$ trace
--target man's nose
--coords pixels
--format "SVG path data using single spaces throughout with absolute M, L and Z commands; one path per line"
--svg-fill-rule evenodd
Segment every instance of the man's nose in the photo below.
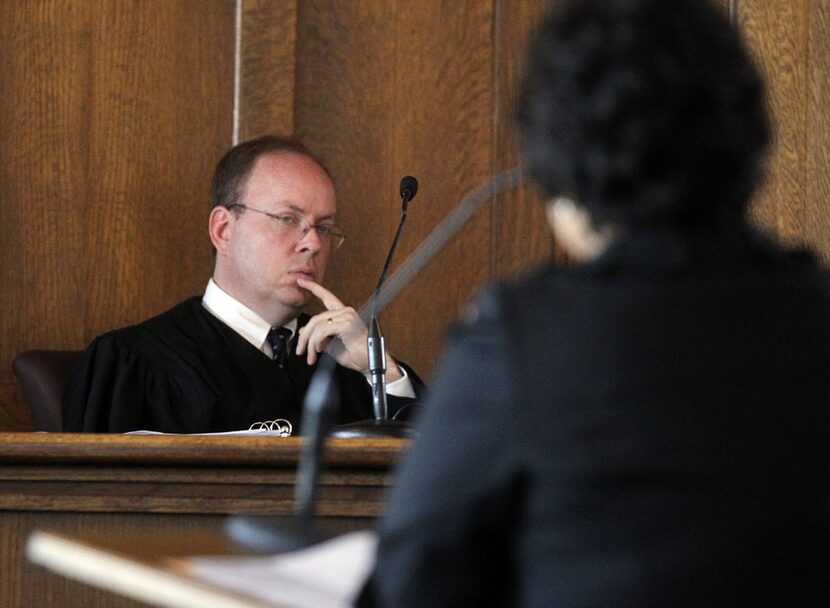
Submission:
M 298 247 L 299 251 L 311 251 L 315 253 L 323 248 L 323 242 L 316 229 L 314 226 L 308 226 L 298 242 Z

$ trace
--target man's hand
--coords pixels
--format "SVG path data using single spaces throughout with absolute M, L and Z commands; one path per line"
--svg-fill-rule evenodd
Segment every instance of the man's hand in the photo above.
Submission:
M 318 354 L 324 351 L 334 337 L 339 337 L 345 349 L 336 357 L 339 364 L 362 373 L 368 373 L 368 349 L 367 345 L 368 331 L 353 308 L 346 306 L 332 293 L 314 281 L 298 279 L 297 282 L 300 287 L 307 290 L 320 300 L 327 310 L 312 317 L 306 325 L 299 329 L 296 355 L 306 354 L 307 362 L 312 366 L 317 360 Z M 387 351 L 387 381 L 392 382 L 401 378 L 402 374 L 389 353 Z

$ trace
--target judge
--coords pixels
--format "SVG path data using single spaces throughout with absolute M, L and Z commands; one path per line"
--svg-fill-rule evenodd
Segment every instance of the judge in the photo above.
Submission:
M 193 296 L 164 313 L 137 325 L 107 333 L 93 340 L 67 385 L 63 401 L 63 427 L 65 431 L 126 432 L 141 429 L 179 433 L 200 433 L 246 429 L 259 422 L 283 419 L 299 429 L 304 395 L 321 353 L 333 338 L 343 342 L 335 374 L 341 397 L 338 423 L 372 418 L 371 395 L 368 373 L 367 333 L 356 312 L 321 285 L 329 259 L 346 239 L 336 222 L 335 186 L 327 170 L 304 146 L 288 138 L 267 136 L 233 146 L 217 164 L 212 185 L 212 210 L 207 228 L 215 250 L 215 268 L 203 296 Z M 414 373 L 387 353 L 387 389 L 390 416 L 402 415 L 423 387 Z M 316 297 L 326 310 L 311 317 L 301 311 Z

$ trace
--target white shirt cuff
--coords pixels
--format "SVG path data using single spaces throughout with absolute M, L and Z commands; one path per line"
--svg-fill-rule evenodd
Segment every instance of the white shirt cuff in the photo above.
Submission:
M 415 398 L 416 396 L 412 383 L 408 376 L 406 369 L 402 366 L 398 366 L 402 374 L 402 377 L 392 382 L 388 382 L 386 385 L 386 393 L 391 396 L 407 398 Z M 368 382 L 371 384 L 371 374 L 364 374 Z

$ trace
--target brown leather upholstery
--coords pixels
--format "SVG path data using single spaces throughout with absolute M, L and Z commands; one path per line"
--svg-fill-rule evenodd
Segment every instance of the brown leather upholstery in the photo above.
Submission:
M 33 350 L 20 353 L 12 362 L 12 369 L 21 385 L 25 400 L 29 405 L 36 430 L 58 432 L 62 430 L 62 417 L 61 402 L 63 389 L 70 373 L 82 355 L 82 351 L 66 351 Z

